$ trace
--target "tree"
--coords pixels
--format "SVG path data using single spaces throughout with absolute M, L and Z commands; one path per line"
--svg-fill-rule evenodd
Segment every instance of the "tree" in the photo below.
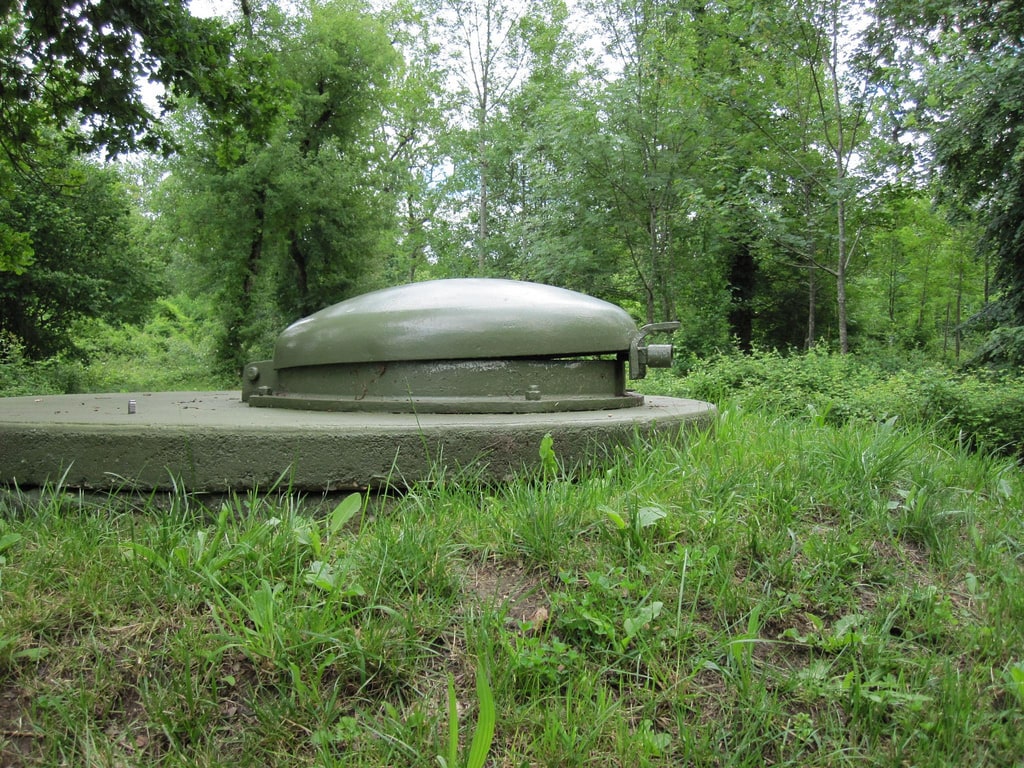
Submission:
M 440 0 L 432 5 L 435 24 L 444 31 L 450 43 L 450 70 L 456 75 L 459 112 L 454 117 L 453 133 L 467 143 L 456 150 L 462 156 L 455 159 L 458 173 L 472 189 L 471 196 L 476 208 L 471 217 L 474 222 L 473 247 L 478 275 L 491 272 L 492 250 L 492 233 L 491 189 L 494 173 L 494 125 L 507 110 L 508 102 L 523 77 L 525 53 L 520 34 L 521 21 L 533 13 L 531 7 L 520 7 L 503 0 Z
M 389 257 L 377 270 L 377 278 L 384 283 L 412 282 L 432 269 L 443 249 L 445 222 L 440 210 L 445 202 L 445 169 L 450 163 L 448 119 L 451 108 L 451 97 L 444 88 L 450 73 L 441 60 L 441 50 L 430 18 L 411 2 L 397 2 L 382 19 L 388 26 L 391 39 L 396 41 L 403 55 L 397 63 L 387 96 L 383 99 L 384 119 L 376 128 L 375 141 L 381 149 L 376 154 L 383 161 L 376 167 L 381 188 L 394 197 L 397 216 Z
M 105 148 L 110 155 L 140 147 L 154 150 L 160 142 L 153 129 L 155 117 L 140 98 L 140 82 L 146 79 L 177 90 L 224 100 L 229 96 L 220 77 L 229 51 L 229 30 L 221 21 L 193 18 L 185 0 L 88 0 L 64 4 L 53 0 L 17 0 L 0 3 L 0 152 L 29 165 L 42 126 L 75 129 L 69 134 L 78 150 Z
M 650 0 L 614 2 L 596 3 L 592 9 L 608 44 L 606 56 L 620 72 L 602 91 L 595 106 L 599 117 L 597 136 L 586 138 L 587 167 L 593 183 L 600 184 L 610 216 L 606 221 L 609 236 L 613 238 L 630 268 L 641 296 L 642 314 L 648 322 L 677 316 L 677 293 L 688 247 L 686 241 L 697 233 L 699 220 L 694 204 L 701 196 L 690 179 L 707 146 L 704 117 L 692 91 L 686 84 L 692 74 L 695 33 L 694 12 L 689 6 Z M 697 273 L 686 269 L 686 277 L 695 278 Z
M 847 292 L 847 272 L 855 249 L 855 239 L 848 230 L 850 201 L 857 192 L 851 173 L 851 164 L 856 156 L 858 144 L 867 128 L 866 115 L 869 108 L 867 91 L 859 87 L 852 93 L 844 89 L 844 78 L 840 67 L 847 63 L 841 58 L 842 38 L 849 33 L 849 8 L 844 7 L 842 0 L 826 0 L 811 19 L 814 26 L 823 30 L 823 35 L 809 38 L 813 41 L 808 47 L 812 52 L 817 50 L 819 56 L 809 55 L 808 63 L 823 130 L 822 134 L 834 174 L 831 190 L 835 200 L 835 230 L 833 266 L 822 267 L 835 277 L 837 316 L 840 353 L 849 352 Z
M 865 243 L 865 269 L 851 285 L 851 294 L 862 309 L 861 335 L 888 346 L 901 349 L 918 348 L 959 359 L 964 317 L 978 311 L 984 302 L 982 265 L 973 259 L 969 242 L 971 228 L 952 224 L 948 215 L 933 205 L 931 190 L 893 187 L 877 200 L 873 212 L 874 226 Z
M 388 227 L 393 204 L 389 196 L 381 196 L 369 178 L 386 147 L 373 145 L 371 139 L 379 119 L 380 95 L 397 60 L 382 24 L 364 11 L 339 5 L 314 7 L 300 35 L 299 45 L 283 58 L 283 75 L 296 86 L 281 130 L 270 150 L 276 172 L 274 193 L 268 197 L 271 217 L 281 232 L 288 256 L 288 291 L 281 291 L 279 301 L 286 314 L 306 315 L 351 293 L 369 258 L 378 253 L 377 230 Z
M 19 276 L 34 262 L 34 254 L 28 224 L 21 213 L 17 210 L 15 201 L 19 193 L 19 179 L 7 162 L 0 162 L 0 273 L 9 272 Z
M 503 274 L 545 282 L 607 296 L 610 279 L 617 269 L 600 247 L 601 232 L 594 227 L 599 218 L 587 215 L 591 202 L 584 187 L 586 175 L 580 167 L 582 137 L 593 133 L 592 102 L 587 91 L 594 83 L 594 70 L 583 51 L 584 39 L 569 29 L 572 23 L 565 3 L 559 0 L 534 4 L 519 23 L 518 36 L 522 48 L 521 85 L 506 100 L 505 108 L 491 126 L 491 206 L 495 219 L 492 258 Z
M 18 229 L 22 245 L 31 250 L 33 262 L 30 269 L 4 275 L 0 283 L 0 332 L 15 339 L 29 357 L 40 358 L 75 349 L 74 328 L 82 317 L 96 317 L 113 322 L 134 322 L 144 317 L 158 288 L 159 266 L 149 262 L 131 237 L 132 215 L 129 197 L 114 169 L 101 167 L 70 155 L 60 153 L 35 159 L 45 173 L 30 176 L 14 173 L 7 162 L 0 161 L 0 179 L 4 179 L 8 225 Z
M 173 165 L 174 213 L 168 217 L 184 234 L 219 293 L 224 335 L 220 343 L 221 359 L 234 371 L 254 354 L 266 354 L 267 331 L 354 293 L 362 275 L 386 250 L 379 233 L 392 230 L 393 202 L 373 181 L 386 150 L 374 138 L 386 82 L 396 59 L 384 26 L 358 6 L 335 3 L 290 16 L 273 6 L 252 10 L 244 26 L 254 32 L 239 39 L 235 70 L 229 73 L 242 90 L 256 88 L 249 113 L 216 110 L 193 103 L 177 113 L 178 136 L 184 150 Z M 255 66 L 260 66 L 259 78 L 252 77 Z
M 979 253 L 995 252 L 997 260 L 997 275 L 1002 291 L 997 307 L 988 312 L 1006 329 L 993 337 L 984 356 L 1024 361 L 1024 165 L 1019 161 L 1024 150 L 1024 9 L 1018 4 L 986 0 L 968 4 L 944 0 L 930 1 L 878 0 L 871 37 L 875 77 L 890 90 L 891 131 L 902 137 L 925 134 L 927 157 L 941 173 L 941 196 L 978 213 L 984 224 L 984 238 L 979 244 Z

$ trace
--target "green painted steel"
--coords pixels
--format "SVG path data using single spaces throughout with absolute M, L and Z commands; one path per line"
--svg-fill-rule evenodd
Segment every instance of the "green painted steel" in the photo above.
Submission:
M 503 279 L 447 279 L 388 288 L 344 301 L 292 324 L 279 335 L 273 359 L 248 363 L 243 376 L 242 400 L 255 407 L 326 411 L 448 413 L 538 413 L 633 408 L 643 404 L 643 397 L 626 390 L 625 362 L 633 379 L 643 378 L 647 367 L 671 365 L 672 345 L 643 345 L 647 334 L 674 331 L 680 324 L 673 322 L 638 327 L 625 310 L 604 301 L 558 287 Z
M 608 302 L 557 287 L 513 280 L 468 278 L 428 281 L 374 291 L 336 304 L 288 326 L 279 336 L 274 350 L 274 365 L 278 370 L 293 367 L 342 363 L 532 357 L 555 357 L 626 352 L 639 332 L 630 314 Z
M 243 395 L 251 406 L 336 411 L 466 413 L 528 413 L 612 409 L 643 405 L 643 396 L 626 391 L 622 361 L 569 359 L 563 360 L 511 359 L 507 360 L 415 361 L 309 366 L 273 371 L 266 361 L 247 366 L 247 378 L 261 386 Z M 265 372 L 272 372 L 273 385 L 269 385 Z

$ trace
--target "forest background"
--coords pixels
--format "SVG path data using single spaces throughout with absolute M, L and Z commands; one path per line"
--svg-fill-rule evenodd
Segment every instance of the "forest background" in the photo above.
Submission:
M 417 280 L 463 276 L 507 277 L 560 285 L 624 305 L 639 321 L 682 320 L 675 340 L 683 373 L 716 356 L 763 350 L 851 352 L 877 370 L 974 365 L 999 366 L 1001 386 L 1012 381 L 1024 348 L 1024 143 L 1024 10 L 1005 2 L 797 0 L 660 3 L 656 0 L 406 0 L 373 6 L 354 1 L 283 3 L 244 0 L 209 18 L 194 15 L 186 3 L 139 0 L 62 4 L 23 0 L 3 8 L 0 149 L 0 384 L 5 393 L 233 386 L 243 361 L 266 357 L 276 333 L 296 318 L 366 290 Z
M 538 446 L 544 474 L 490 486 L 439 463 L 429 481 L 400 494 L 315 500 L 272 488 L 208 499 L 177 484 L 164 498 L 125 492 L 98 499 L 56 483 L 40 490 L 0 489 L 0 763 L 7 765 L 630 765 L 1016 765 L 1024 755 L 1024 480 L 1019 463 L 1024 432 L 1024 4 L 1000 1 L 690 0 L 397 0 L 392 5 L 245 1 L 203 18 L 179 0 L 0 0 L 0 394 L 234 387 L 243 361 L 266 357 L 279 329 L 312 310 L 374 288 L 428 278 L 484 275 L 536 280 L 586 292 L 624 306 L 640 321 L 679 319 L 677 370 L 651 372 L 644 390 L 701 398 L 719 406 L 715 428 L 678 441 L 636 443 L 593 470 L 560 466 L 558 435 Z

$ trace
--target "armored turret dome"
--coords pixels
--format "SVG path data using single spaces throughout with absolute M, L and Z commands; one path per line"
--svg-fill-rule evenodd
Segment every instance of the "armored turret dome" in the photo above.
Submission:
M 526 412 L 620 408 L 642 404 L 642 397 L 626 390 L 624 364 L 628 359 L 634 379 L 642 376 L 646 365 L 665 365 L 671 360 L 671 346 L 641 347 L 642 338 L 651 330 L 673 330 L 675 323 L 640 329 L 626 311 L 608 302 L 565 289 L 536 283 L 496 279 L 451 279 L 416 283 L 375 291 L 332 305 L 287 327 L 277 338 L 273 360 L 250 363 L 246 368 L 243 398 L 252 406 L 323 410 L 455 412 Z
M 627 311 L 605 301 L 557 287 L 521 281 L 469 278 L 427 281 L 374 291 L 336 304 L 292 324 L 279 335 L 273 356 L 276 369 L 339 363 L 390 362 L 408 360 L 441 360 L 564 356 L 625 352 L 639 331 Z

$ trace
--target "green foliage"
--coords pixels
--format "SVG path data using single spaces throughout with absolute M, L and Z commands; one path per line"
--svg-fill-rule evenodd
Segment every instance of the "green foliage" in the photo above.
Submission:
M 526 697 L 557 693 L 584 663 L 584 655 L 575 647 L 564 642 L 556 636 L 544 636 L 528 633 L 532 626 L 523 626 L 526 631 L 506 633 L 507 655 L 510 672 L 514 679 L 515 688 Z
M 284 325 L 355 293 L 385 247 L 382 234 L 390 231 L 393 204 L 386 191 L 385 147 L 373 139 L 382 99 L 397 58 L 382 24 L 356 4 L 313 5 L 291 17 L 273 5 L 255 9 L 247 19 L 249 30 L 236 38 L 236 52 L 224 75 L 237 88 L 251 96 L 248 110 L 221 109 L 184 102 L 176 117 L 176 132 L 182 148 L 154 201 L 163 213 L 158 226 L 175 262 L 202 277 L 198 289 L 214 299 L 219 327 L 217 355 L 223 371 L 236 374 L 247 360 L 266 356 L 273 337 Z
M 89 388 L 94 391 L 185 390 L 222 389 L 234 384 L 233 379 L 217 377 L 214 350 L 215 325 L 209 318 L 210 312 L 203 304 L 180 295 L 174 297 L 160 298 L 154 304 L 153 314 L 144 324 L 112 326 L 101 322 L 83 322 L 80 327 L 80 347 L 86 361 L 86 376 Z
M 548 480 L 552 480 L 558 476 L 559 472 L 559 467 L 555 451 L 553 438 L 550 433 L 546 433 L 542 439 L 538 451 L 544 476 Z
M 37 122 L 43 147 L 61 156 L 65 143 L 51 125 L 87 117 L 94 142 L 130 145 L 127 128 L 142 129 L 150 120 L 133 95 L 139 71 L 172 86 L 164 98 L 177 155 L 148 174 L 143 195 L 148 221 L 110 250 L 132 255 L 119 286 L 81 266 L 84 252 L 81 222 L 63 214 L 52 228 L 69 237 L 42 249 L 34 239 L 35 206 L 8 204 L 22 195 L 17 188 L 61 165 L 36 151 L 31 166 L 13 161 L 0 178 L 0 272 L 38 278 L 11 293 L 117 304 L 113 325 L 140 311 L 129 282 L 172 265 L 168 278 L 177 290 L 209 300 L 217 319 L 217 369 L 236 376 L 242 361 L 267 356 L 276 332 L 302 315 L 383 282 L 474 273 L 532 279 L 579 289 L 616 302 L 640 319 L 681 319 L 677 342 L 698 357 L 738 344 L 800 346 L 848 325 L 839 308 L 839 282 L 847 282 L 852 349 L 876 345 L 953 357 L 960 321 L 987 300 L 987 264 L 964 258 L 977 230 L 989 224 L 1008 235 L 1017 209 L 1011 189 L 999 182 L 1013 143 L 993 128 L 1013 123 L 1017 70 L 1003 53 L 989 68 L 982 43 L 1016 29 L 1013 13 L 990 19 L 963 10 L 963 32 L 936 40 L 923 75 L 936 84 L 929 116 L 955 117 L 939 131 L 949 168 L 995 192 L 984 221 L 966 216 L 964 206 L 931 204 L 948 189 L 915 187 L 912 175 L 894 172 L 894 141 L 861 118 L 878 111 L 838 41 L 858 39 L 860 23 L 841 2 L 761 7 L 748 1 L 681 11 L 651 2 L 590 2 L 592 40 L 563 3 L 542 1 L 513 12 L 506 2 L 402 3 L 377 13 L 356 2 L 304 6 L 243 3 L 232 21 L 194 19 L 181 3 L 86 3 L 58 10 L 27 0 L 9 8 L 2 27 L 13 98 L 4 102 L 12 127 Z M 945 18 L 940 1 L 919 18 L 895 2 L 878 6 L 915 45 Z M 466 36 L 484 5 L 504 34 L 480 39 L 487 51 L 486 77 L 479 78 Z M 55 344 L 42 345 L 15 329 L 30 357 L 57 352 Z M 900 180 L 894 185 L 855 192 L 867 178 Z M 1005 335 L 990 347 L 995 355 L 1020 346 Z M 892 117 L 933 126 L 900 105 Z M 58 323 L 51 301 L 35 315 Z M 891 38 L 880 59 L 905 50 Z M 74 213 L 82 221 L 105 221 L 99 212 Z M 606 46 L 600 57 L 588 55 L 598 35 Z M 30 73 L 33 55 L 54 65 Z M 969 88 L 968 72 L 994 89 Z M 149 253 L 135 269 L 141 239 Z M 901 99 L 917 86 L 899 81 Z M 892 66 L 888 76 L 917 69 Z
M 289 766 L 472 765 L 796 765 L 1009 765 L 1024 751 L 1020 648 L 1024 642 L 1024 590 L 1019 566 L 1024 486 L 1015 461 L 972 451 L 912 425 L 833 425 L 822 419 L 743 409 L 727 403 L 714 430 L 637 444 L 616 453 L 601 471 L 581 472 L 572 481 L 517 478 L 500 489 L 442 477 L 395 497 L 302 498 L 276 490 L 212 499 L 186 493 L 97 497 L 64 488 L 0 492 L 1 672 L 8 692 L 3 712 L 22 735 L 0 739 L 0 761 L 53 766 L 75 763 L 215 765 L 229 755 L 241 765 Z M 509 544 L 534 513 L 547 507 L 571 523 L 552 571 Z
M 142 325 L 112 325 L 100 320 L 80 320 L 73 329 L 77 342 L 76 356 L 60 355 L 37 361 L 27 359 L 19 340 L 9 337 L 0 343 L 0 393 L 4 396 L 85 392 L 154 391 L 220 389 L 234 385 L 232 378 L 217 377 L 213 338 L 215 325 L 201 316 L 208 314 L 202 305 L 183 296 L 157 299 L 151 317 Z
M 990 2 L 967 6 L 945 0 L 929 3 L 908 4 L 888 1 L 876 4 L 871 64 L 875 77 L 898 96 L 900 104 L 887 118 L 896 133 L 913 134 L 925 127 L 932 161 L 941 178 L 940 197 L 981 214 L 978 220 L 984 232 L 977 249 L 979 256 L 996 255 L 1003 293 L 998 300 L 1006 310 L 1009 327 L 1024 325 L 1024 188 L 1020 155 L 1024 140 L 1024 66 L 1020 52 L 1024 18 L 1017 8 L 1004 9 Z
M 612 509 L 604 510 L 612 524 L 617 535 L 621 537 L 624 547 L 626 559 L 631 562 L 635 559 L 640 558 L 649 553 L 654 539 L 654 535 L 658 522 L 667 516 L 667 512 L 659 506 L 647 505 L 634 510 L 628 515 Z
M 187 2 L 147 0 L 64 4 L 35 0 L 22 0 L 5 4 L 0 19 L 0 82 L 4 82 L 0 145 L 7 156 L 31 167 L 34 163 L 33 148 L 51 124 L 58 130 L 69 128 L 81 150 L 104 148 L 112 155 L 142 146 L 151 150 L 159 144 L 158 135 L 152 130 L 155 119 L 140 97 L 140 82 L 147 80 L 186 91 L 213 91 L 228 50 L 229 31 L 220 20 L 195 18 L 190 14 Z
M 4 396 L 43 394 L 60 394 L 84 391 L 84 367 L 81 361 L 68 359 L 62 356 L 53 357 L 42 361 L 34 361 L 26 358 L 22 341 L 9 334 L 0 334 L 0 392 Z
M 117 323 L 137 321 L 144 317 L 160 283 L 160 268 L 148 258 L 133 237 L 133 221 L 127 193 L 115 171 L 75 157 L 41 152 L 37 156 L 39 174 L 16 176 L 0 159 L 0 180 L 8 172 L 7 185 L 10 196 L 0 205 L 14 214 L 4 226 L 11 228 L 6 239 L 22 248 L 0 256 L 15 268 L 4 273 L 0 285 L 0 332 L 19 340 L 27 356 L 37 359 L 76 350 L 75 324 L 83 318 L 97 318 Z
M 871 359 L 852 355 L 838 355 L 819 350 L 804 354 L 783 355 L 775 351 L 757 351 L 750 355 L 723 355 L 696 363 L 686 376 L 676 379 L 667 374 L 655 374 L 645 389 L 715 402 L 733 402 L 749 409 L 764 409 L 777 413 L 821 419 L 833 424 L 882 422 L 897 419 L 904 423 L 928 426 L 977 448 L 1017 453 L 1024 449 L 1024 377 L 1011 371 L 961 370 L 932 365 L 909 369 L 888 369 Z
M 18 188 L 13 179 L 9 177 L 5 164 L 0 164 L 0 274 L 11 272 L 19 276 L 32 264 L 34 257 L 30 233 L 22 215 L 11 203 L 17 192 Z
M 652 626 L 662 614 L 665 606 L 662 601 L 649 599 L 643 592 L 645 585 L 642 580 L 629 577 L 623 568 L 617 567 L 605 572 L 587 572 L 580 581 L 564 573 L 562 579 L 571 589 L 553 596 L 552 606 L 556 619 L 555 627 L 559 634 L 572 642 L 574 646 L 586 650 L 608 651 L 614 659 L 623 654 L 638 653 L 656 632 Z
M 1024 662 L 1018 661 L 1008 666 L 1005 677 L 1008 688 L 1017 701 L 1019 706 L 1024 708 Z
M 864 350 L 872 341 L 901 352 L 923 348 L 933 359 L 960 360 L 962 346 L 969 340 L 973 347 L 975 338 L 964 340 L 966 320 L 984 307 L 985 261 L 973 258 L 977 233 L 969 220 L 953 221 L 949 211 L 938 208 L 922 192 L 914 190 L 891 190 L 877 201 L 872 214 L 877 223 L 862 267 L 850 283 L 851 300 L 857 308 L 857 351 Z
M 464 763 L 458 760 L 459 729 L 458 704 L 453 678 L 449 674 L 448 681 L 448 708 L 449 730 L 447 757 L 438 756 L 438 762 L 441 768 L 457 768 L 461 766 L 468 768 L 483 768 L 492 744 L 495 726 L 495 708 L 493 696 L 484 665 L 479 661 L 476 672 L 476 692 L 479 709 L 477 722 Z
M 925 399 L 920 403 L 922 419 L 938 416 L 964 440 L 984 448 L 1020 452 L 1024 446 L 1024 381 L 1020 374 L 982 371 L 954 374 L 934 369 L 925 372 L 909 386 L 916 385 Z
M 881 375 L 874 366 L 862 363 L 854 356 L 833 354 L 818 347 L 806 354 L 785 355 L 776 350 L 757 350 L 750 355 L 730 354 L 718 355 L 696 363 L 685 377 L 673 386 L 695 398 L 716 402 L 738 398 L 743 407 L 754 408 L 765 407 L 792 415 L 805 413 L 809 407 L 827 415 L 837 406 L 857 397 L 859 393 L 876 382 Z M 666 381 L 668 377 L 661 375 L 658 381 Z
M 999 325 L 993 329 L 977 353 L 974 362 L 999 368 L 1020 369 L 1024 364 L 1024 326 L 1008 325 Z

